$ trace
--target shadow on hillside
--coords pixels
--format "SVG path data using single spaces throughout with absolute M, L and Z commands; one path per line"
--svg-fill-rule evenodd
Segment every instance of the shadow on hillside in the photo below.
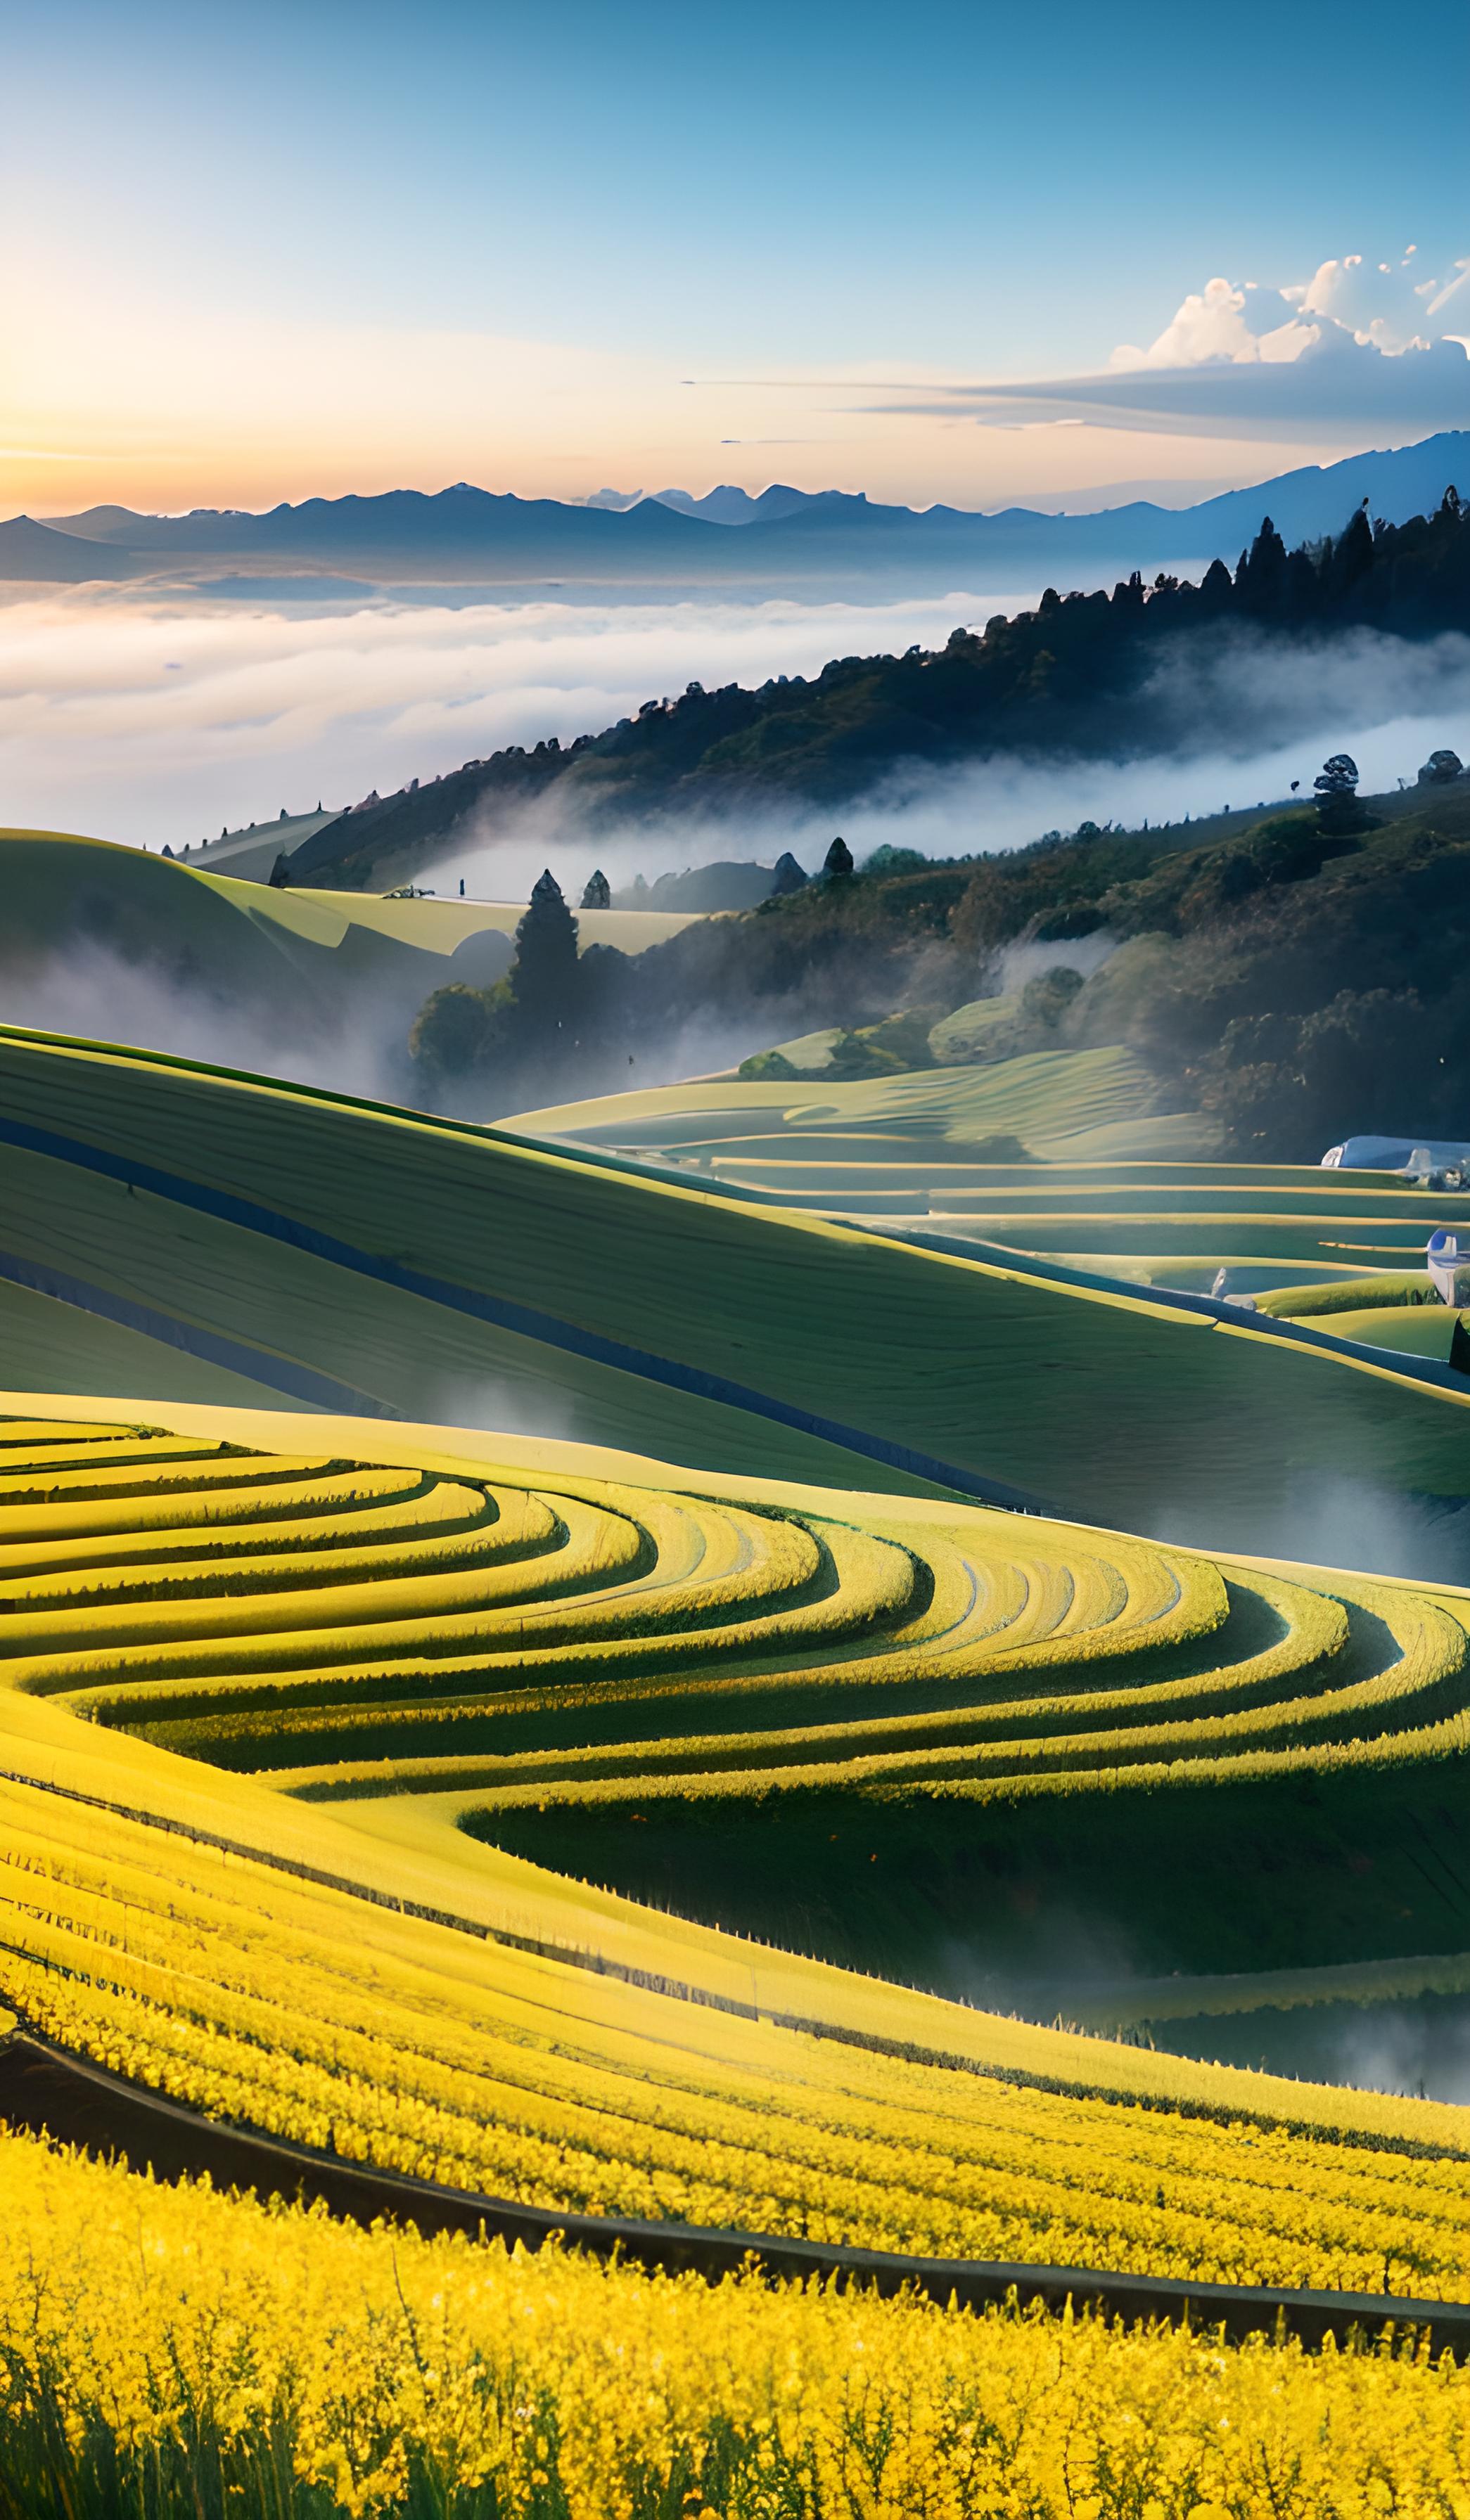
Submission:
M 666 1798 L 629 1793 L 625 1801 L 472 1814 L 469 1831 L 512 1853 L 708 1924 L 994 2008 L 1058 2009 L 1061 1997 L 1127 1979 L 1309 1967 L 1470 1948 L 1470 1760 L 1460 1757 L 1402 1769 L 1366 1765 L 1242 1782 L 1199 1781 L 974 1798 L 962 1793 L 804 1786 Z

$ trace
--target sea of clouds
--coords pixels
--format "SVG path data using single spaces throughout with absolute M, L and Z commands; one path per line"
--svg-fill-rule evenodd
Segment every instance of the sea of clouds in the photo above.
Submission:
M 1034 589 L 887 604 L 719 603 L 275 603 L 67 592 L 0 602 L 0 824 L 78 831 L 149 846 L 193 844 L 224 828 L 394 789 L 512 743 L 600 731 L 653 697 L 677 694 L 696 678 L 710 687 L 817 671 L 831 656 L 942 643 L 953 626 L 1034 601 Z
M 158 849 L 324 802 L 333 807 L 450 769 L 505 744 L 595 731 L 696 679 L 709 687 L 818 670 L 829 657 L 942 645 L 952 627 L 1035 599 L 1027 589 L 896 603 L 286 603 L 70 591 L 0 602 L 0 827 L 73 830 Z M 600 863 L 617 883 L 728 855 L 771 860 L 787 846 L 810 864 L 839 828 L 857 853 L 892 839 L 940 855 L 1012 846 L 1081 822 L 1167 821 L 1303 792 L 1328 751 L 1353 750 L 1369 790 L 1411 779 L 1430 748 L 1449 743 L 1470 759 L 1470 642 L 1450 636 L 1418 647 L 1363 632 L 1284 652 L 1248 637 L 1161 665 L 1156 693 L 1159 751 L 1127 761 L 998 757 L 944 775 L 901 765 L 861 803 L 837 812 L 786 805 L 655 829 L 582 831 L 562 803 L 464 833 L 431 878 L 486 897 L 521 899 L 549 856 L 569 889 Z

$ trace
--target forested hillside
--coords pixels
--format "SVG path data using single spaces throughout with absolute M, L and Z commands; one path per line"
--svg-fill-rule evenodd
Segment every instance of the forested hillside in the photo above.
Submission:
M 1216 560 L 1197 586 L 1161 573 L 1150 586 L 1137 571 L 1109 593 L 1043 593 L 1037 609 L 954 631 L 942 651 L 834 659 L 813 679 L 781 677 L 752 691 L 736 685 L 645 702 L 635 718 L 564 748 L 555 738 L 530 751 L 516 745 L 413 790 L 358 807 L 312 836 L 291 861 L 296 880 L 367 881 L 381 862 L 434 846 L 472 815 L 482 814 L 491 837 L 496 818 L 560 789 L 570 810 L 623 816 L 720 811 L 781 796 L 835 803 L 859 795 L 898 764 L 951 765 L 997 751 L 1120 757 L 1199 738 L 1199 673 L 1242 634 L 1297 647 L 1364 626 L 1409 641 L 1470 626 L 1470 525 L 1452 488 L 1434 517 L 1374 528 L 1359 509 L 1337 539 L 1289 553 L 1268 518 L 1233 571 Z M 1193 669 L 1175 688 L 1169 667 Z
M 764 1028 L 768 1043 L 823 1026 L 883 1028 L 839 1074 L 876 1073 L 929 1062 L 931 1028 L 967 1010 L 940 1038 L 940 1056 L 980 1062 L 1041 1051 L 1124 1044 L 1157 1075 L 1164 1108 L 1208 1112 L 1236 1154 L 1308 1162 L 1350 1130 L 1470 1137 L 1464 1079 L 1470 1064 L 1470 780 L 1448 774 L 1388 796 L 1225 817 L 1151 831 L 1082 830 L 1019 851 L 825 878 L 742 915 L 697 922 L 633 962 L 607 948 L 564 945 L 554 1003 L 517 1013 L 515 983 L 495 994 L 447 989 L 429 1002 L 416 1029 L 417 1065 L 427 1096 L 506 1110 L 528 1103 L 636 1081 L 647 1050 L 712 1015 Z M 980 1024 L 973 1012 L 1005 987 L 1017 993 L 1002 1024 Z M 1005 958 L 1018 945 L 1030 949 L 1018 988 Z

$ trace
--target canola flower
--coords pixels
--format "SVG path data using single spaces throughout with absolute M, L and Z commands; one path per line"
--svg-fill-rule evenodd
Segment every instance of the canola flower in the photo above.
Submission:
M 234 1862 L 211 1886 L 199 1877 L 211 1859 L 182 1839 L 0 1784 L 0 1999 L 60 2043 L 191 2107 L 380 2167 L 560 2209 L 786 2232 L 889 2249 L 1452 2299 L 1470 2295 L 1470 2167 L 1458 2151 L 1384 2148 L 1059 2092 L 891 2057 L 706 2010 L 648 1992 L 453 1936 L 319 1887 Z
M 0 2137 L 0 2512 L 5 2520 L 122 2520 L 223 2508 L 247 2520 L 381 2520 L 431 2510 L 444 2520 L 1463 2520 L 1470 2511 L 1470 2375 L 1420 2339 L 1343 2340 L 1318 2354 L 1264 2339 L 1232 2349 L 1209 2335 L 1066 2316 L 963 2313 L 922 2301 L 732 2276 L 713 2286 L 578 2258 L 332 2224 L 323 2214 L 154 2182 L 23 2137 Z
M 11 1423 L 0 1435 L 0 1563 L 8 1604 L 0 1684 L 0 1999 L 36 2031 L 189 2107 L 369 2164 L 564 2210 L 775 2231 L 898 2250 L 1454 2299 L 1470 2298 L 1470 2141 L 1459 2110 L 1269 2082 L 956 2011 L 773 1957 L 780 1995 L 722 1937 L 672 1933 L 530 1875 L 517 1886 L 510 1940 L 475 1931 L 481 1864 L 444 1810 L 428 1839 L 430 1912 L 401 1912 L 392 1891 L 417 1888 L 417 1858 L 379 1850 L 369 1869 L 390 1894 L 352 1895 L 360 1852 L 334 1818 L 108 1728 L 172 1735 L 196 1700 L 267 1736 L 293 1719 L 380 1723 L 385 1677 L 413 1667 L 410 1712 L 456 1702 L 481 1662 L 479 1710 L 580 1721 L 588 1672 L 621 1671 L 608 1688 L 702 1694 L 701 1724 L 741 1726 L 649 1743 L 528 1747 L 495 1760 L 504 1796 L 620 1792 L 698 1794 L 801 1772 L 720 1764 L 806 1747 L 802 1728 L 759 1730 L 787 1681 L 840 1714 L 850 1686 L 894 1696 L 946 1667 L 982 1697 L 818 1728 L 849 1776 L 944 1775 L 946 1792 L 989 1792 L 986 1761 L 1082 1760 L 1026 1787 L 1104 1791 L 1122 1744 L 1189 1750 L 1217 1775 L 1255 1760 L 1416 1758 L 1464 1721 L 1465 1617 L 1415 1588 L 1334 1578 L 1343 1598 L 1266 1572 L 1228 1585 L 1210 1561 L 1109 1536 L 1106 1560 L 1063 1528 L 966 1511 L 946 1532 L 918 1507 L 887 1532 L 588 1478 L 539 1490 L 422 1463 L 371 1464 L 127 1428 Z M 568 1926 L 657 1965 L 623 1976 L 579 1966 Z M 470 1931 L 435 1920 L 438 1900 L 469 1903 Z M 704 1983 L 730 1988 L 740 2010 L 699 2001 Z M 829 2003 L 848 2035 L 820 2036 Z

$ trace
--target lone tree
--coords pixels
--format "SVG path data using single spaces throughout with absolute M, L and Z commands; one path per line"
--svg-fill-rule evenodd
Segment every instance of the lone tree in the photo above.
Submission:
M 1358 769 L 1352 756 L 1341 753 L 1328 758 L 1314 782 L 1319 830 L 1333 835 L 1355 832 L 1362 828 L 1365 819 L 1363 806 L 1357 794 Z
M 831 843 L 824 859 L 823 874 L 828 880 L 839 880 L 850 878 L 854 870 L 854 862 L 851 853 L 844 839 L 839 834 Z
M 808 879 L 805 872 L 791 852 L 787 850 L 777 859 L 773 872 L 770 892 L 771 896 L 787 895 L 804 887 Z
M 1457 753 L 1451 749 L 1442 748 L 1431 752 L 1428 760 L 1417 772 L 1417 785 L 1448 784 L 1457 780 L 1463 775 L 1463 765 Z
M 553 876 L 547 869 L 534 886 L 528 907 L 516 929 L 516 957 L 508 981 L 519 1016 L 531 1032 L 550 1034 L 572 1012 L 577 977 L 577 925 Z
M 611 906 L 611 890 L 609 879 L 601 870 L 596 870 L 588 878 L 581 897 L 580 908 L 591 910 L 608 910 Z

